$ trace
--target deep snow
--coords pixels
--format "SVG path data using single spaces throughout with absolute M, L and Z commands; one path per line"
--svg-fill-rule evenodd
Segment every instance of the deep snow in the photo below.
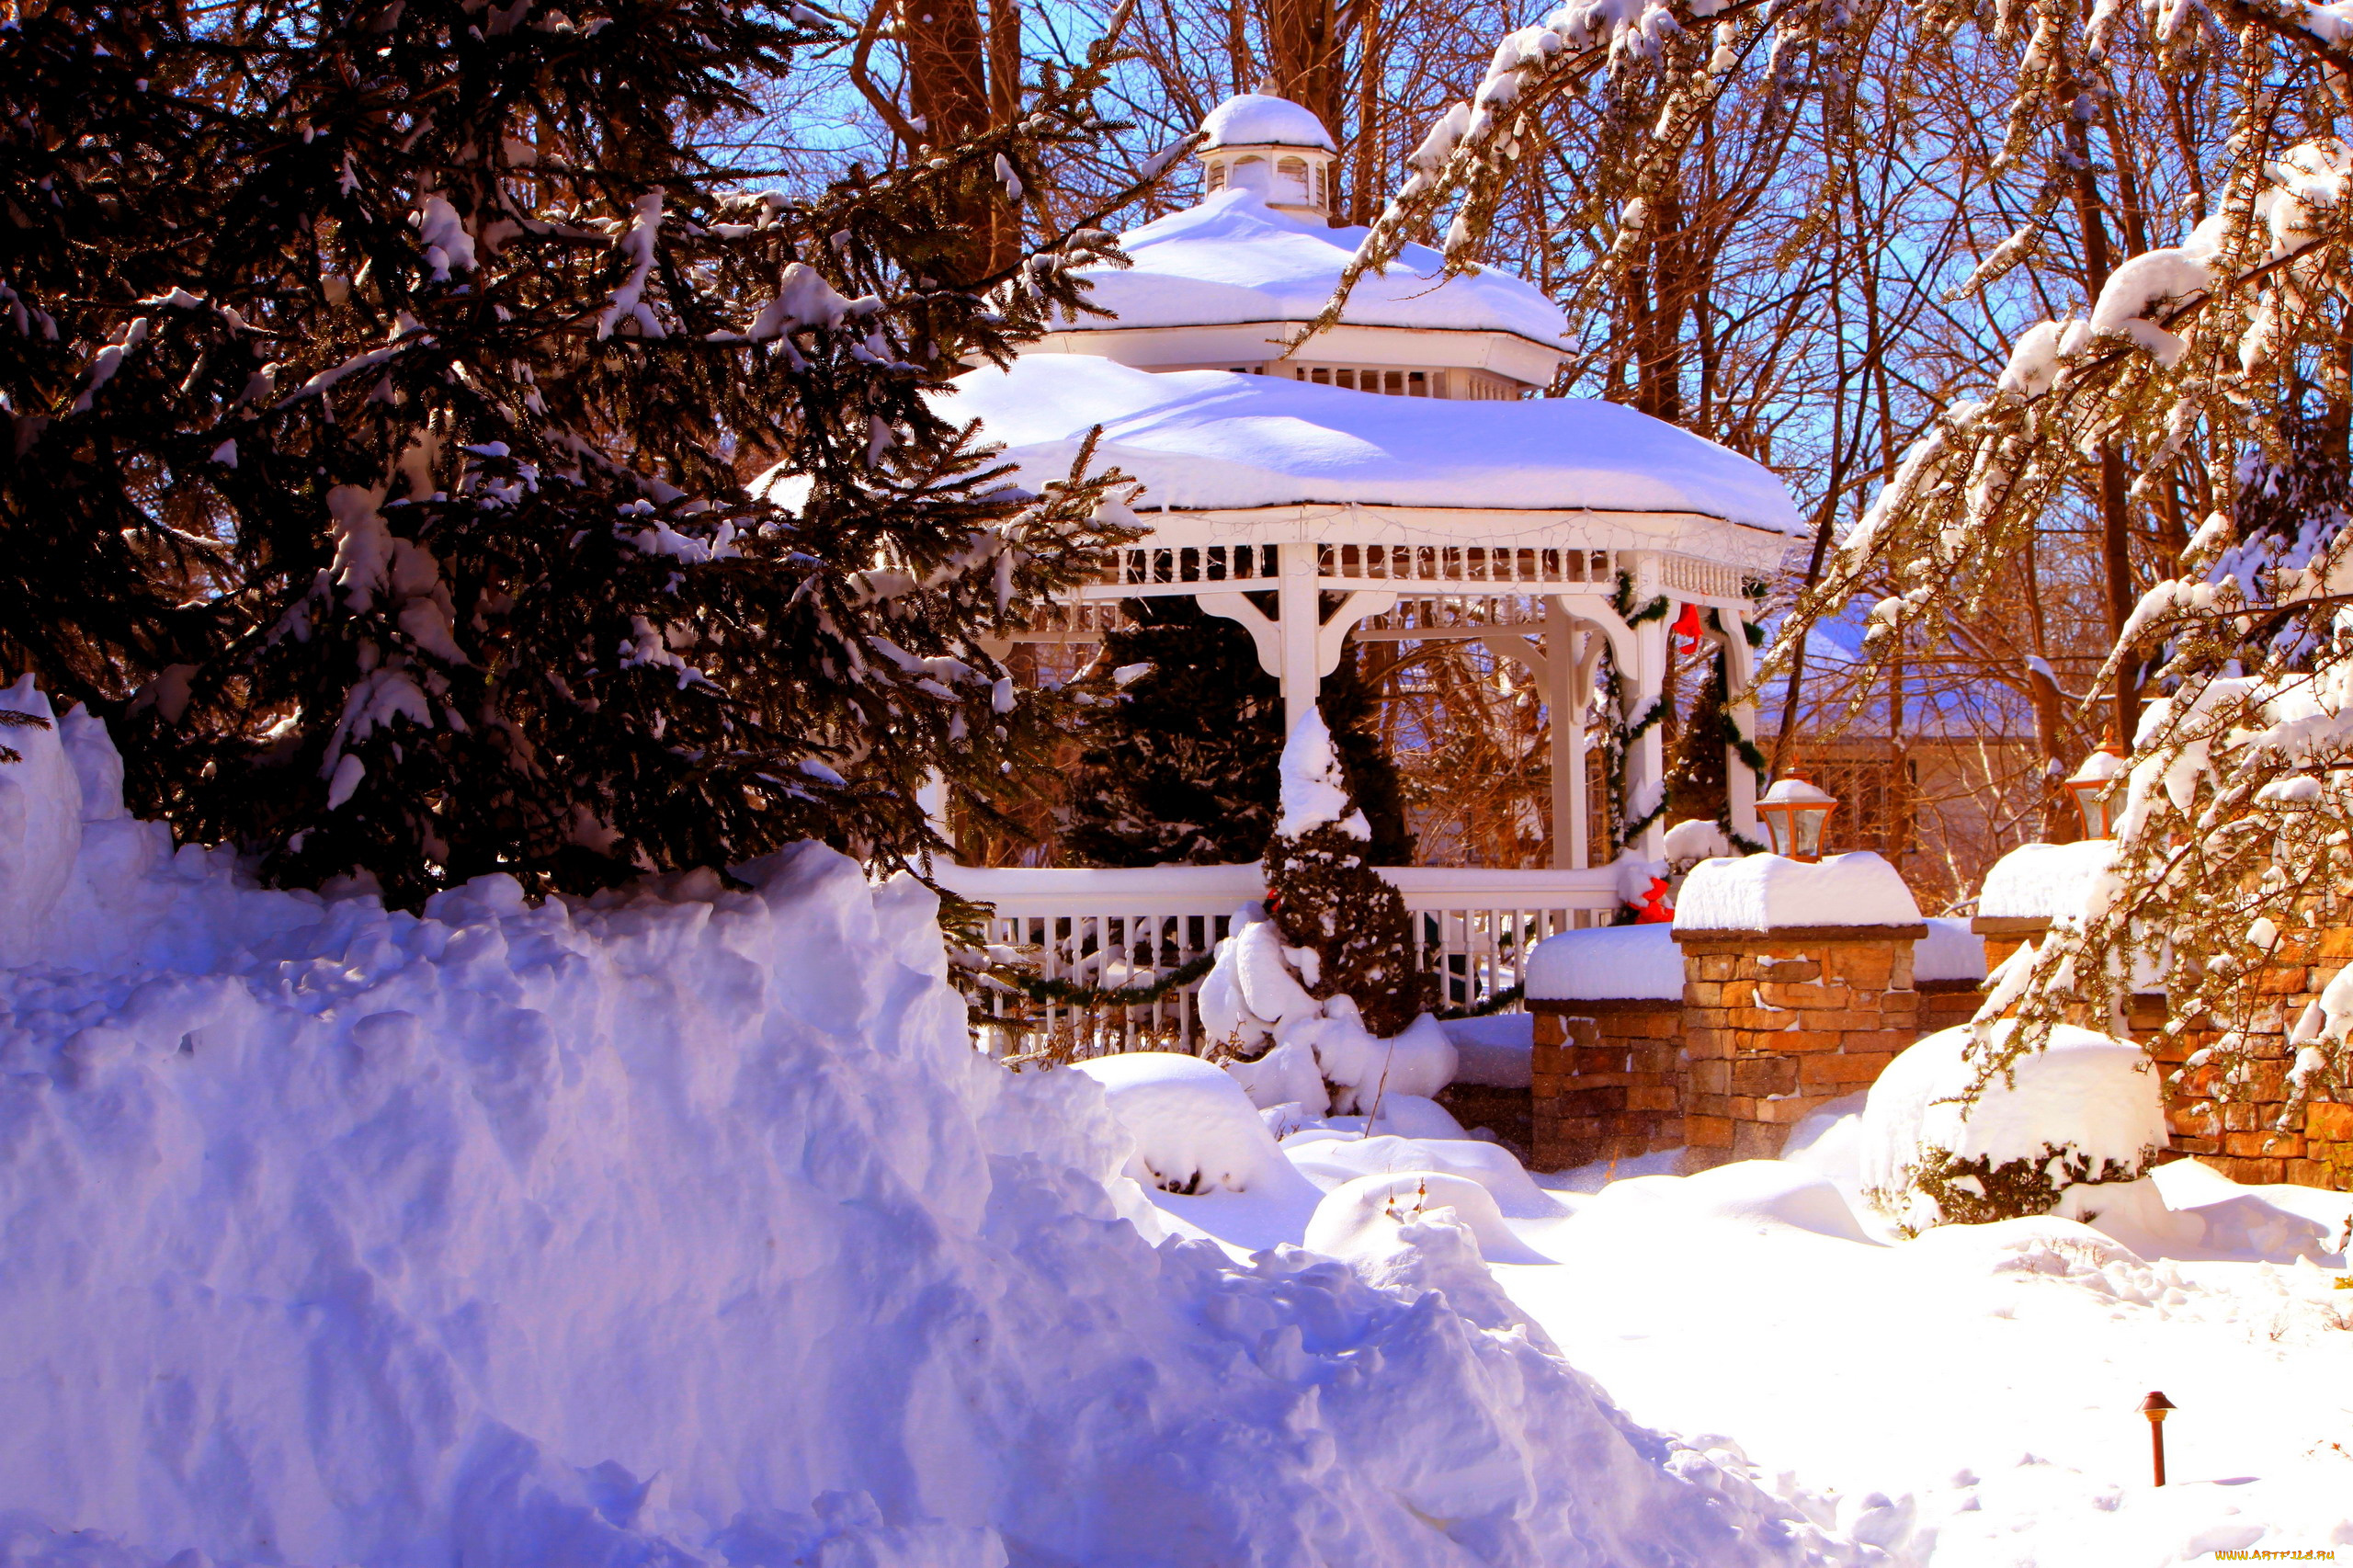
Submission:
M 0 1556 L 41 1563 L 814 1563 L 902 1568 L 1143 1564 L 1752 1563 L 1857 1560 L 1791 1506 L 1699 1450 L 1630 1423 L 1515 1308 L 1443 1216 L 1411 1219 L 1346 1263 L 1292 1250 L 1241 1260 L 1208 1242 L 1170 1239 L 1121 1169 L 1131 1144 L 1083 1074 L 1012 1074 L 972 1051 L 926 892 L 807 846 L 742 869 L 743 890 L 695 874 L 621 895 L 531 907 L 499 877 L 438 898 L 422 917 L 386 914 L 372 898 L 256 892 L 231 861 L 114 814 L 97 748 L 19 730 L 15 805 L 69 814 L 81 841 L 0 989 Z M 21 833 L 0 845 L 19 897 L 40 854 Z

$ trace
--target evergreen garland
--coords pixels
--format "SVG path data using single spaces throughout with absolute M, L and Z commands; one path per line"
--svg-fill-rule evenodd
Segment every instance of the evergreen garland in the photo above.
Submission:
M 900 173 L 851 172 L 811 202 L 760 193 L 689 146 L 692 130 L 749 109 L 746 79 L 782 72 L 821 23 L 715 0 L 642 0 L 582 11 L 437 0 L 248 8 L 193 32 L 178 11 L 60 0 L 0 30 L 0 188 L 13 243 L 0 267 L 0 662 L 106 716 L 128 760 L 132 804 L 188 838 L 238 843 L 278 884 L 358 873 L 403 905 L 484 871 L 510 871 L 534 892 L 595 889 L 651 869 L 737 862 L 813 835 L 888 865 L 933 846 L 914 796 L 926 773 L 995 778 L 1064 722 L 1060 698 L 1019 691 L 979 642 L 1090 574 L 1098 549 L 1129 534 L 1096 515 L 1108 475 L 1022 492 L 926 400 L 968 362 L 1003 361 L 1054 312 L 1086 310 L 1071 269 L 1113 255 L 1085 213 L 998 276 L 939 281 L 962 248 L 942 239 L 971 187 L 1104 135 L 1087 103 L 1114 60 L 1108 40 L 1067 82 L 1031 91 L 1024 117 Z

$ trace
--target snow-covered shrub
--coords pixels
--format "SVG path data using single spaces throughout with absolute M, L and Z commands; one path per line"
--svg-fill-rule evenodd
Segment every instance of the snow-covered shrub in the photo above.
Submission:
M 1370 1250 L 1385 1252 L 1395 1245 L 1401 1227 L 1449 1215 L 1476 1240 L 1482 1256 L 1489 1259 L 1523 1257 L 1528 1250 L 1511 1232 L 1492 1193 L 1482 1184 L 1466 1176 L 1428 1171 L 1374 1174 L 1354 1178 L 1327 1194 L 1318 1205 L 1303 1236 L 1307 1249 L 1343 1257 Z
M 1294 1169 L 1331 1190 L 1362 1176 L 1435 1172 L 1472 1180 L 1488 1190 L 1504 1214 L 1519 1219 L 1555 1219 L 1567 1212 L 1556 1199 L 1538 1186 L 1512 1154 L 1497 1145 L 1463 1138 L 1426 1138 L 1394 1135 L 1358 1136 L 1320 1128 L 1297 1133 L 1284 1141 L 1282 1152 Z
M 1400 1033 L 1430 1005 L 1432 986 L 1415 966 L 1412 925 L 1399 892 L 1367 862 L 1371 829 L 1352 799 L 1329 733 L 1320 714 L 1310 711 L 1287 739 L 1280 766 L 1280 813 L 1264 858 L 1269 891 L 1267 911 L 1290 949 L 1313 951 L 1316 960 L 1302 977 L 1308 991 L 1320 999 L 1348 995 L 1371 1033 L 1387 1038 Z
M 1913 1233 L 1944 1223 L 1975 1223 L 2052 1212 L 2077 1220 L 2098 1212 L 2100 1186 L 2134 1182 L 2146 1176 L 2168 1141 L 2157 1075 L 2139 1045 L 2063 1024 L 2054 1028 L 2047 1049 L 2018 1058 L 2008 1074 L 1975 1087 L 1985 1047 L 1971 1050 L 1972 1031 L 1965 1026 L 1932 1034 L 1895 1058 L 1869 1091 L 1862 1121 L 1861 1176 L 1868 1200 Z M 1995 1050 L 2015 1022 L 1993 1025 Z
M 1262 1108 L 1297 1103 L 1310 1116 L 1372 1113 L 1387 1095 L 1433 1097 L 1452 1079 L 1458 1061 L 1453 1043 L 1423 1006 L 1429 986 L 1414 966 L 1410 923 L 1399 893 L 1364 860 L 1365 818 L 1352 805 L 1324 723 L 1312 712 L 1297 727 L 1282 755 L 1280 822 L 1267 856 L 1270 891 L 1266 903 L 1241 910 L 1198 994 L 1203 1024 L 1210 1038 L 1237 1057 L 1228 1067 Z
M 1250 1190 L 1281 1157 L 1276 1142 L 1247 1094 L 1228 1074 L 1202 1059 L 1178 1053 L 1142 1051 L 1106 1056 L 1075 1063 L 1073 1068 L 1102 1085 L 1113 1113 L 1136 1143 L 1125 1173 L 1141 1184 L 1178 1194 Z

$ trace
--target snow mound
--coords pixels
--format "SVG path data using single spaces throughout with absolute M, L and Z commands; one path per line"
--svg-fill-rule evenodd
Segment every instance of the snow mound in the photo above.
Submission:
M 1232 1076 L 1209 1062 L 1179 1053 L 1142 1051 L 1108 1056 L 1075 1063 L 1072 1069 L 1101 1085 L 1115 1117 L 1134 1140 L 1135 1149 L 1125 1173 L 1141 1185 L 1183 1195 L 1211 1191 L 1243 1192 L 1262 1181 L 1279 1153 L 1254 1103 Z
M 1716 529 L 1706 546 L 1740 563 L 1770 564 L 1783 541 L 1765 535 L 1795 534 L 1803 527 L 1778 478 L 1754 462 L 1688 432 L 1617 404 L 1565 399 L 1493 402 L 1397 398 L 1229 370 L 1149 372 L 1094 356 L 1028 351 L 1005 369 L 983 368 L 957 378 L 934 403 L 944 419 L 983 421 L 984 434 L 1032 484 L 1064 477 L 1091 429 L 1103 426 L 1095 461 L 1142 480 L 1149 506 L 1196 509 L 1324 504 L 1526 510 L 1544 517 L 1530 528 L 1556 528 L 1560 513 L 1591 511 L 1578 525 L 1594 548 L 1652 548 L 1655 538 L 1606 516 L 1617 512 L 1688 512 L 1741 526 Z M 1328 543 L 1389 543 L 1388 521 L 1370 516 L 1319 521 L 1319 536 Z M 1129 314 L 1130 303 L 1114 296 L 1116 280 L 1155 283 L 1140 268 L 1097 279 L 1097 299 Z M 1313 298 L 1318 309 L 1331 290 L 1319 284 Z M 1423 293 L 1430 285 L 1416 278 L 1400 279 Z
M 2141 1179 L 2168 1142 L 2157 1076 L 2141 1048 L 2130 1041 L 2061 1024 L 2053 1028 L 2046 1049 L 2022 1057 L 1972 1104 L 1964 1099 L 1982 1058 L 1966 1026 L 1934 1033 L 1897 1056 L 1868 1091 L 1861 1131 L 1861 1183 L 1874 1206 L 1915 1232 L 1948 1222 L 1977 1222 L 2052 1211 L 2073 1219 L 2100 1205 L 2099 1187 Z M 2016 1024 L 2008 1019 L 1991 1026 L 1990 1043 L 2005 1042 Z
M 1568 1210 L 1535 1183 L 1511 1153 L 1496 1145 L 1474 1140 L 1348 1135 L 1334 1130 L 1319 1129 L 1300 1132 L 1283 1141 L 1281 1151 L 1294 1167 L 1326 1192 L 1364 1176 L 1435 1172 L 1475 1181 L 1488 1191 L 1502 1212 L 1516 1220 L 1561 1218 Z
M 1200 123 L 1203 151 L 1223 147 L 1269 144 L 1334 150 L 1331 135 L 1314 113 L 1294 101 L 1273 95 L 1254 92 L 1231 97 L 1213 108 Z
M 2094 888 L 2109 874 L 2116 849 L 2115 839 L 2094 839 L 2062 845 L 2028 843 L 2002 857 L 1986 873 L 1977 905 L 1978 916 L 1992 919 L 2050 919 L 2081 917 Z
M 1307 1227 L 1304 1241 L 1307 1250 L 1342 1258 L 1392 1250 L 1404 1226 L 1435 1221 L 1449 1213 L 1476 1241 L 1481 1256 L 1489 1261 L 1539 1261 L 1510 1230 L 1492 1193 L 1476 1180 L 1439 1171 L 1381 1173 L 1354 1178 L 1329 1192 L 1318 1205 Z
M 1119 1173 L 1131 1142 L 1086 1074 L 1011 1074 L 972 1051 L 927 892 L 807 845 L 741 869 L 742 888 L 700 872 L 591 900 L 529 905 L 511 879 L 486 877 L 402 915 L 369 900 L 258 892 L 226 856 L 183 848 L 113 809 L 82 814 L 83 843 L 30 963 L 0 972 L 0 1552 L 126 1568 L 202 1562 L 732 1564 L 991 1568 L 1007 1562 L 1147 1566 L 1245 1561 L 1448 1568 L 1467 1562 L 1800 1562 L 1843 1550 L 1753 1485 L 1696 1471 L 1686 1450 L 1631 1423 L 1500 1305 L 1447 1226 L 1420 1224 L 1377 1270 L 1274 1253 L 1244 1266 L 1207 1242 L 1150 1243 L 1126 1217 L 1143 1199 Z M 46 812 L 88 779 L 8 764 L 21 807 Z M 0 846 L 14 888 L 47 850 L 20 835 Z
M 1677 1220 L 1729 1224 L 1757 1233 L 1795 1230 L 1853 1243 L 1869 1240 L 1836 1185 L 1820 1175 L 1777 1161 L 1743 1161 L 1718 1166 L 1688 1176 L 1650 1176 L 1620 1180 L 1607 1187 L 1579 1216 L 1649 1226 L 1659 1209 L 1670 1210 Z
M 1790 927 L 1905 926 L 1920 924 L 1921 916 L 1911 893 L 1897 869 L 1875 852 L 1855 851 L 1805 863 L 1770 853 L 1703 861 L 1689 873 L 1676 901 L 1675 930 L 1761 931 Z
M 1663 923 L 1565 931 L 1540 941 L 1529 955 L 1525 994 L 1529 1001 L 1643 1000 L 1680 1001 L 1684 995 L 1685 973 L 1681 951 L 1672 938 L 1672 927 Z

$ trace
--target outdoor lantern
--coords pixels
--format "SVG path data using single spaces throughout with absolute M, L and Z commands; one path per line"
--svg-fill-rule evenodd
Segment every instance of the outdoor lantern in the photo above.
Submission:
M 2113 837 L 2116 809 L 2115 783 L 2126 772 L 2126 756 L 2112 732 L 2063 784 L 2073 797 L 2081 817 L 2084 835 L 2086 839 L 2104 839 Z
M 1768 831 L 1774 852 L 1801 862 L 1813 862 L 1820 858 L 1825 823 L 1839 801 L 1806 779 L 1790 775 L 1779 779 L 1756 803 L 1756 811 Z

